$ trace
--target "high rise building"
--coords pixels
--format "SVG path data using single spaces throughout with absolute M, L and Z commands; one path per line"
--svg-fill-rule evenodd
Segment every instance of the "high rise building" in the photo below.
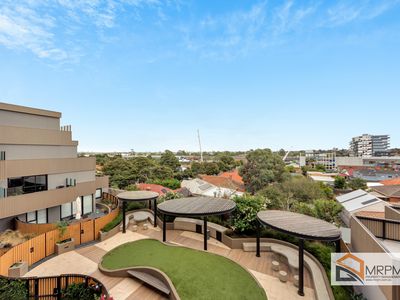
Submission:
M 350 143 L 350 151 L 352 156 L 364 157 L 368 157 L 387 156 L 389 152 L 388 151 L 389 149 L 390 139 L 389 135 L 376 135 L 364 134 L 360 136 L 354 137 Z
M 108 178 L 95 177 L 95 158 L 88 157 L 78 158 L 77 151 L 78 142 L 72 139 L 71 126 L 60 126 L 61 113 L 27 107 L 13 105 L 0 102 L 0 230 L 12 226 L 12 220 L 16 217 L 23 221 L 31 223 L 53 223 L 63 219 L 78 218 L 92 214 L 95 210 L 96 198 L 101 197 L 102 188 L 108 188 Z

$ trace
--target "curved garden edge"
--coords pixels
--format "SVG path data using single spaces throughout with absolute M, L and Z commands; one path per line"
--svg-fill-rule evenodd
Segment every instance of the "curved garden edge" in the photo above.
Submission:
M 102 264 L 103 259 L 98 265 L 99 270 L 106 275 L 113 277 L 129 277 L 127 271 L 131 270 L 135 270 L 147 272 L 152 275 L 166 284 L 171 288 L 171 295 L 176 298 L 170 298 L 173 299 L 180 300 L 180 297 L 177 292 L 175 287 L 170 279 L 167 274 L 156 268 L 143 266 L 129 267 L 114 270 L 110 270 L 103 267 Z M 211 253 L 207 251 L 203 250 L 195 249 L 182 245 L 178 245 L 160 241 L 156 239 L 150 238 L 145 240 L 151 240 L 156 241 L 160 243 L 169 247 L 177 247 L 184 248 L 188 249 L 192 251 L 196 251 L 206 253 L 209 255 L 219 256 L 234 263 L 242 269 L 256 282 L 258 286 L 263 292 L 266 300 L 268 298 L 266 292 L 256 277 L 246 268 L 239 263 L 235 261 L 228 257 L 223 256 L 215 253 Z M 138 241 L 136 241 L 123 244 L 113 249 L 113 250 L 119 247 L 129 243 L 134 243 Z
M 165 273 L 160 270 L 156 268 L 143 266 L 130 267 L 113 270 L 110 270 L 103 267 L 100 262 L 98 266 L 99 270 L 104 274 L 111 277 L 130 277 L 127 271 L 132 270 L 140 271 L 146 273 L 155 277 L 161 281 L 169 287 L 171 291 L 170 299 L 175 300 L 179 300 L 181 299 L 178 294 L 175 287 L 170 279 Z

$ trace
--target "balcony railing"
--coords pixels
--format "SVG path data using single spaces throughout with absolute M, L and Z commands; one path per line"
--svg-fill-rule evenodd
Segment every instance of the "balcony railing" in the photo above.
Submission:
M 389 240 L 400 241 L 400 221 L 385 219 L 372 218 L 368 217 L 358 216 L 357 218 L 363 225 L 367 227 L 370 232 L 375 235 L 375 237 Z

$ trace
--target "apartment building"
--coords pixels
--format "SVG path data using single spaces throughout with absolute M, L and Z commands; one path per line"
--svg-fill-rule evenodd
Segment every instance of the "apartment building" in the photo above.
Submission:
M 305 156 L 306 164 L 315 167 L 318 165 L 322 165 L 327 170 L 336 170 L 336 153 L 335 151 L 331 152 L 320 152 L 312 150 L 306 150 L 305 152 Z
M 360 136 L 353 137 L 350 143 L 350 151 L 353 156 L 365 157 L 380 156 L 388 156 L 389 150 L 390 139 L 389 135 L 376 135 L 364 134 Z
M 95 177 L 95 158 L 79 158 L 77 152 L 78 141 L 72 140 L 71 126 L 60 126 L 61 113 L 39 109 L 8 104 L 0 102 L 0 230 L 12 227 L 12 221 L 16 217 L 23 221 L 31 223 L 53 223 L 63 219 L 81 218 L 92 214 L 95 210 L 95 199 L 101 197 L 102 190 L 108 188 L 108 178 Z

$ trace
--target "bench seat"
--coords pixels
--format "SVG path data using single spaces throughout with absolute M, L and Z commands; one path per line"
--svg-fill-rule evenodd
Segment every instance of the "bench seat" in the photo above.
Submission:
M 144 272 L 130 270 L 126 272 L 132 277 L 139 280 L 144 283 L 165 294 L 169 296 L 171 292 L 170 288 L 160 280 L 157 278 L 151 275 Z

